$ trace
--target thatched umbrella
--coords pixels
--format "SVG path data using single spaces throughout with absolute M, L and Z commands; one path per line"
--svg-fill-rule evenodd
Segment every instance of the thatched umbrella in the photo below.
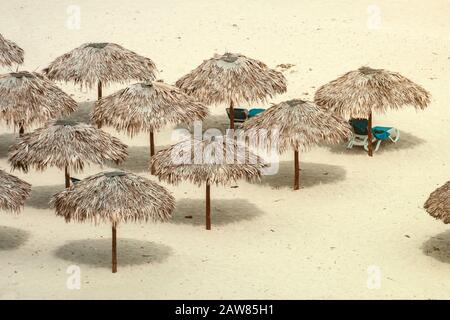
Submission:
M 260 179 L 261 171 L 266 165 L 262 159 L 254 154 L 245 149 L 245 146 L 239 145 L 235 139 L 226 137 L 212 137 L 205 140 L 189 139 L 178 143 L 158 152 L 152 157 L 150 165 L 154 167 L 155 173 L 159 179 L 172 184 L 177 184 L 182 180 L 187 180 L 199 186 L 204 182 L 206 185 L 206 229 L 211 230 L 210 195 L 210 185 L 225 185 L 233 181 L 244 178 L 250 181 Z
M 22 71 L 0 75 L 0 116 L 7 122 L 19 127 L 19 134 L 24 134 L 24 127 L 35 123 L 40 124 L 46 123 L 49 120 L 71 113 L 77 108 L 77 102 L 65 93 L 51 81 L 39 74 L 34 72 Z
M 450 223 L 450 180 L 442 186 L 432 192 L 427 200 L 424 205 L 424 207 L 428 213 L 436 219 L 440 219 L 446 224 Z
M 54 195 L 51 202 L 56 211 L 56 215 L 64 217 L 67 222 L 73 221 L 81 222 L 90 221 L 96 224 L 103 222 L 112 223 L 112 273 L 117 272 L 117 262 L 116 227 L 119 222 L 130 222 L 165 221 L 170 218 L 174 207 L 174 198 L 165 188 L 147 179 L 128 172 L 115 171 L 97 174 L 84 179 L 70 187 Z
M 98 99 L 102 98 L 102 87 L 111 82 L 116 82 L 123 83 L 130 80 L 151 80 L 155 78 L 154 74 L 156 70 L 156 66 L 151 59 L 144 57 L 117 44 L 113 43 L 86 43 L 57 58 L 46 68 L 42 71 L 52 80 L 61 81 L 72 81 L 76 84 L 90 88 L 97 84 L 98 94 Z
M 24 50 L 17 45 L 17 44 L 10 40 L 5 39 L 0 33 L 0 66 L 10 66 L 13 64 L 22 64 L 24 61 Z
M 244 124 L 245 134 L 254 139 L 261 138 L 266 139 L 268 148 L 274 148 L 280 153 L 290 149 L 294 149 L 294 167 L 295 171 L 294 186 L 294 190 L 299 190 L 299 152 L 307 151 L 313 146 L 323 142 L 328 143 L 338 143 L 351 135 L 350 125 L 343 119 L 321 108 L 312 102 L 295 99 L 276 104 L 264 112 L 248 120 Z
M 113 127 L 120 131 L 126 131 L 131 137 L 142 131 L 149 133 L 150 145 L 150 156 L 153 156 L 155 152 L 154 141 L 154 132 L 159 130 L 168 123 L 189 123 L 198 120 L 202 120 L 208 113 L 208 109 L 201 103 L 181 91 L 179 88 L 165 84 L 159 81 L 153 81 L 154 82 L 138 83 L 132 85 L 98 101 L 95 106 L 92 118 L 93 122 L 100 124 L 104 123 Z
M 69 121 L 56 121 L 34 131 L 23 135 L 15 144 L 11 146 L 8 161 L 14 169 L 19 169 L 27 172 L 31 166 L 40 172 L 50 166 L 55 166 L 65 171 L 65 183 L 66 187 L 70 186 L 70 172 L 81 172 L 86 162 L 101 165 L 108 160 L 119 163 L 127 158 L 127 146 L 118 139 L 103 131 L 85 123 L 80 123 Z
M 244 102 L 251 103 L 264 101 L 267 97 L 271 97 L 277 94 L 286 92 L 286 80 L 282 73 L 269 68 L 262 62 L 252 59 L 240 54 L 226 53 L 223 55 L 216 55 L 212 58 L 205 61 L 189 73 L 178 80 L 175 84 L 180 88 L 200 101 L 208 104 L 217 104 L 224 103 L 230 106 L 230 128 L 234 129 L 234 106 Z
M 28 183 L 14 176 L 9 174 L 2 170 L 0 170 L 0 209 L 2 210 L 11 211 L 15 213 L 19 211 L 23 206 L 26 199 L 30 196 L 31 190 L 31 185 Z
M 398 73 L 382 69 L 373 69 L 369 67 L 362 67 L 357 70 L 351 71 L 328 83 L 320 87 L 315 94 L 315 102 L 319 105 L 324 107 L 345 117 L 362 118 L 368 118 L 369 122 L 368 126 L 369 156 L 373 156 L 372 137 L 372 112 L 385 112 L 389 109 L 399 109 L 404 106 L 411 105 L 418 109 L 424 109 L 430 102 L 430 94 L 423 88 Z

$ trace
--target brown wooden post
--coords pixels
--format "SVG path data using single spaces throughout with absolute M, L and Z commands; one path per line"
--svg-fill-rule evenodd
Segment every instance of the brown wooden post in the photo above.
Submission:
M 373 155 L 373 146 L 372 141 L 373 137 L 372 132 L 372 112 L 370 112 L 368 122 L 368 129 L 367 127 L 368 133 L 368 154 L 371 158 Z
M 99 101 L 102 97 L 102 82 L 100 81 L 98 81 L 98 99 Z M 97 123 L 97 127 L 99 130 L 102 126 L 102 123 L 100 122 Z
M 99 101 L 102 97 L 102 82 L 100 81 L 98 81 L 98 99 Z
M 154 156 L 155 152 L 154 138 L 154 134 L 153 131 L 150 131 L 149 137 L 150 141 L 150 158 L 152 158 Z M 154 174 L 154 168 L 155 167 L 151 166 L 150 171 L 153 176 Z
M 24 127 L 21 123 L 19 129 L 19 135 L 20 137 L 23 136 L 24 132 L 25 133 Z
M 68 188 L 70 187 L 70 175 L 68 169 L 67 165 L 66 167 L 65 165 L 65 187 Z
M 112 273 L 116 273 L 117 271 L 117 252 L 116 233 L 116 224 L 117 223 L 113 222 L 112 227 Z
M 234 105 L 232 100 L 230 103 L 230 129 L 234 129 Z
M 294 150 L 294 168 L 295 172 L 294 179 L 294 190 L 299 190 L 300 184 L 300 177 L 299 158 L 299 154 L 298 150 Z
M 210 197 L 210 186 L 209 181 L 207 181 L 206 186 L 206 230 L 211 230 L 211 222 Z

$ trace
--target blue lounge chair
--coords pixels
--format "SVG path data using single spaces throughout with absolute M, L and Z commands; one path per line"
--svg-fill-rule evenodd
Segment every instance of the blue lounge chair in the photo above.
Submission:
M 78 182 L 82 180 L 72 177 L 70 177 L 71 183 L 74 184 L 78 183 Z
M 242 123 L 246 121 L 247 119 L 251 118 L 264 111 L 266 109 L 258 108 L 247 109 L 243 108 L 234 108 L 234 122 L 237 123 Z M 230 118 L 230 108 L 226 108 L 226 111 L 229 118 Z
M 368 150 L 368 119 L 351 119 L 349 122 L 353 129 L 354 133 L 347 144 L 347 148 L 350 149 L 354 146 L 363 146 L 366 151 Z M 376 126 L 372 128 L 372 143 L 375 143 L 374 151 L 378 151 L 379 148 L 382 141 L 388 140 L 388 139 L 395 143 L 400 139 L 400 131 L 393 127 L 388 127 Z

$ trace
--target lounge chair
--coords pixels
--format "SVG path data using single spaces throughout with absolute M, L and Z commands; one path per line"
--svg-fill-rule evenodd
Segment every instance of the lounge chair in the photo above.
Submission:
M 247 109 L 243 108 L 234 108 L 234 122 L 237 123 L 242 123 L 246 121 L 247 119 L 251 118 L 264 111 L 266 109 L 258 108 Z M 226 108 L 226 111 L 229 118 L 230 118 L 230 108 Z
M 349 122 L 353 129 L 354 133 L 347 144 L 347 148 L 350 149 L 354 146 L 363 146 L 366 151 L 368 151 L 368 130 L 367 132 L 368 120 L 366 119 L 351 119 Z M 400 139 L 400 131 L 393 127 L 388 127 L 376 126 L 372 128 L 372 143 L 375 143 L 374 151 L 378 151 L 379 148 L 382 141 L 388 140 L 388 139 L 395 143 Z
M 82 180 L 72 177 L 70 177 L 71 183 L 74 184 L 78 183 L 78 182 Z

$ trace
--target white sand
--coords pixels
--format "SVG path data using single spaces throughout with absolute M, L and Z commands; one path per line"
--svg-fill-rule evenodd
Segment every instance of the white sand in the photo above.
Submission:
M 428 216 L 421 207 L 431 191 L 449 179 L 450 53 L 449 48 L 450 4 L 447 0 L 375 1 L 381 10 L 381 29 L 372 30 L 367 27 L 369 1 L 271 1 L 160 0 L 156 1 L 20 1 L 2 3 L 0 30 L 6 37 L 14 40 L 26 50 L 26 70 L 42 69 L 55 57 L 85 42 L 94 41 L 115 42 L 155 60 L 163 80 L 171 83 L 216 52 L 235 51 L 261 60 L 273 67 L 281 63 L 296 64 L 286 73 L 289 83 L 286 95 L 276 97 L 275 102 L 295 97 L 312 98 L 315 88 L 347 71 L 365 65 L 397 71 L 427 88 L 433 96 L 431 107 L 421 113 L 411 108 L 374 117 L 375 124 L 397 126 L 403 134 L 399 143 L 383 145 L 371 160 L 360 148 L 347 152 L 343 146 L 317 148 L 301 155 L 301 191 L 292 192 L 293 173 L 292 153 L 283 155 L 279 175 L 264 178 L 261 184 L 238 183 L 239 188 L 221 187 L 212 189 L 213 231 L 203 230 L 204 190 L 188 184 L 167 187 L 176 197 L 178 206 L 173 224 L 122 224 L 119 229 L 119 273 L 110 273 L 110 227 L 85 224 L 67 224 L 49 209 L 47 203 L 50 195 L 62 188 L 63 173 L 55 168 L 41 173 L 14 173 L 33 184 L 33 194 L 21 216 L 0 215 L 0 298 L 77 298 L 127 298 L 150 299 L 207 298 L 450 298 L 450 232 L 446 226 Z M 124 167 L 146 176 L 147 135 L 132 139 L 108 130 L 130 145 L 131 157 Z M 81 8 L 81 30 L 71 30 L 65 27 L 67 5 L 78 4 Z M 12 143 L 12 130 L 1 126 L 0 145 L 0 168 L 9 169 L 6 158 L 8 145 Z M 67 269 L 71 264 L 81 267 L 81 290 L 70 290 L 66 288 Z M 94 91 L 81 91 L 68 83 L 62 86 L 80 102 L 96 99 Z M 369 266 L 377 266 L 381 271 L 381 286 L 367 287 Z M 156 135 L 158 148 L 170 144 L 171 127 Z M 215 120 L 226 121 L 224 107 L 213 108 Z M 102 170 L 94 165 L 78 177 L 84 177 Z M 108 95 L 121 86 L 114 86 L 105 90 Z M 183 218 L 188 214 L 194 215 L 193 221 Z

